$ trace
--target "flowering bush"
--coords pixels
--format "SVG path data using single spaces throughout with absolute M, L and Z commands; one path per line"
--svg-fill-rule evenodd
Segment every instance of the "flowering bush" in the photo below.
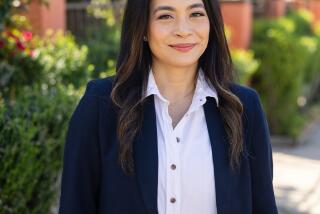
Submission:
M 56 196 L 63 151 L 64 140 L 69 119 L 77 101 L 85 88 L 85 84 L 89 79 L 93 68 L 87 61 L 87 54 L 88 50 L 86 46 L 79 46 L 72 35 L 59 33 L 55 34 L 49 34 L 41 38 L 32 35 L 23 24 L 26 20 L 17 13 L 13 3 L 22 2 L 26 3 L 33 0 L 0 0 L 0 161 L 0 213 L 49 213 Z M 6 21 L 1 18 L 6 16 Z M 43 2 L 48 0 L 38 0 Z
M 25 31 L 20 31 L 16 29 L 8 29 L 0 33 L 0 96 L 10 96 L 11 98 L 15 97 L 18 90 L 21 86 L 32 84 L 40 80 L 42 75 L 42 66 L 37 58 L 34 53 L 35 46 L 32 42 L 33 38 L 31 32 Z
M 41 38 L 35 38 L 38 47 L 35 50 L 36 55 L 40 62 L 43 67 L 44 77 L 43 82 L 49 86 L 54 86 L 58 84 L 69 85 L 69 84 L 77 88 L 83 86 L 89 79 L 91 75 L 94 68 L 87 60 L 88 51 L 88 47 L 84 45 L 78 45 L 76 42 L 74 37 L 69 33 L 65 34 L 62 32 L 53 33 L 52 31 L 47 31 L 46 35 Z
M 1 33 L 0 48 L 0 53 L 1 58 L 8 58 L 16 55 L 17 54 L 22 54 L 28 56 L 33 57 L 33 48 L 30 42 L 32 39 L 32 33 L 27 31 L 23 31 L 21 32 L 16 29 L 10 29 L 12 30 L 7 30 Z

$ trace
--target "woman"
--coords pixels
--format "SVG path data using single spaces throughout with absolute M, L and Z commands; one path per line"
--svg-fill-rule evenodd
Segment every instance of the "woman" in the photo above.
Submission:
M 143 214 L 147 213 L 178 214 L 273 214 L 277 212 L 272 183 L 272 155 L 267 123 L 257 93 L 252 89 L 235 84 L 232 77 L 232 64 L 224 32 L 219 3 L 215 0 L 129 0 L 126 6 L 123 23 L 120 52 L 118 59 L 115 77 L 96 80 L 89 82 L 85 93 L 75 111 L 70 122 L 65 148 L 60 209 L 60 213 L 69 213 Z

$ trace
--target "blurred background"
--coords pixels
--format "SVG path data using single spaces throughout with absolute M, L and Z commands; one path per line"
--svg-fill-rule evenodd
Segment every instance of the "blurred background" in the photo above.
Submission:
M 84 91 L 87 82 L 92 79 L 106 77 L 114 74 L 120 35 L 121 22 L 125 1 L 117 0 L 0 0 L 0 213 L 57 213 L 64 142 L 70 116 Z M 320 214 L 320 0 L 221 0 L 221 7 L 226 28 L 226 33 L 239 83 L 254 88 L 259 92 L 269 124 L 273 149 L 274 177 L 275 192 L 280 214 Z

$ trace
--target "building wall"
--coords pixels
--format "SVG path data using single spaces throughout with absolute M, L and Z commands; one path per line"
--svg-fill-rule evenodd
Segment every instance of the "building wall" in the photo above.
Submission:
M 41 35 L 43 35 L 47 29 L 59 30 L 63 30 L 63 32 L 66 28 L 66 18 L 65 7 L 66 5 L 65 0 L 51 0 L 47 8 L 45 5 L 40 5 L 37 1 L 33 1 L 29 6 L 29 10 L 27 14 L 26 15 L 28 19 L 29 19 L 35 33 L 37 33 Z
M 221 9 L 225 25 L 231 30 L 231 39 L 229 45 L 233 48 L 238 48 L 245 49 L 249 47 L 251 38 L 252 21 L 253 17 L 252 8 L 252 4 L 249 2 L 235 2 L 229 1 L 231 2 L 221 2 Z

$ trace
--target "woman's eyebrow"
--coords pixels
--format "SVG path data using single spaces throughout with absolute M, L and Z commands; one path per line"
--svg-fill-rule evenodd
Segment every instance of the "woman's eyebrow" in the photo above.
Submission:
M 160 6 L 156 8 L 155 8 L 153 12 L 153 14 L 154 14 L 159 11 L 163 10 L 174 11 L 175 9 L 173 7 L 169 6 Z M 193 4 L 187 7 L 187 11 L 188 10 L 195 8 L 204 8 L 204 5 L 201 3 L 196 3 L 194 4 Z

